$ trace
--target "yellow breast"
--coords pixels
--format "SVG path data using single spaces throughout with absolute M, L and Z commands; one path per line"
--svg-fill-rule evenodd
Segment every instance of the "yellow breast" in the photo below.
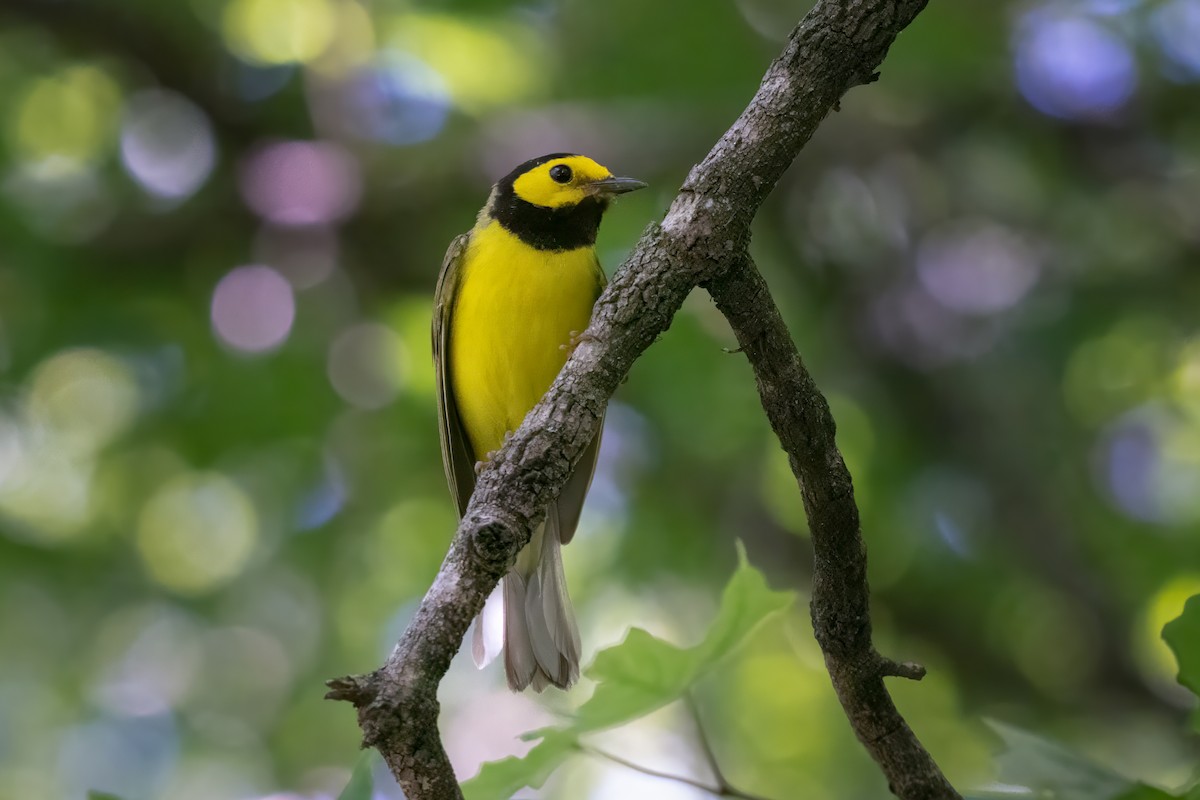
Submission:
M 477 461 L 501 446 L 506 432 L 514 431 L 549 387 L 567 359 L 570 333 L 584 331 L 605 279 L 591 247 L 558 253 L 533 249 L 494 222 L 475 229 L 464 257 L 450 320 L 448 356 L 455 402 Z

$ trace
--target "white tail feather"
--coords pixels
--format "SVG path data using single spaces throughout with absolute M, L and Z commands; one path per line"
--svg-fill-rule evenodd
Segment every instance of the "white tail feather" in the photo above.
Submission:
M 482 669 L 494 661 L 503 649 L 505 617 L 504 611 L 503 582 L 492 592 L 474 623 L 472 642 L 472 657 L 477 668 Z
M 578 679 L 581 646 L 578 630 L 566 587 L 561 558 L 557 510 L 552 505 L 546 524 L 536 530 L 529 544 L 519 555 L 514 568 L 504 579 L 504 641 L 506 672 L 510 688 L 519 691 L 530 685 L 539 692 L 550 684 L 566 689 Z

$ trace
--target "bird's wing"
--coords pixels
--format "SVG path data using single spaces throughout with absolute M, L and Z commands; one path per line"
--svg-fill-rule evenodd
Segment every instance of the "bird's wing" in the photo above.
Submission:
M 453 240 L 445 256 L 437 282 L 432 327 L 432 344 L 438 400 L 439 428 L 443 463 L 448 483 L 460 515 L 464 512 L 475 485 L 474 458 L 454 398 L 448 361 L 451 320 L 461 265 L 471 234 L 464 233 Z
M 569 543 L 574 535 L 582 509 L 597 464 L 604 421 L 601 417 L 599 429 L 594 437 L 583 453 L 573 473 L 562 490 L 556 502 L 557 510 L 557 524 L 559 540 L 563 544 Z
M 602 416 L 595 436 L 584 451 L 577 463 L 575 470 L 561 492 L 557 501 L 557 514 L 558 532 L 561 543 L 566 545 L 573 538 L 587 493 L 597 465 L 604 420 Z M 607 279 L 597 258 L 594 265 L 597 278 L 597 297 L 607 284 Z

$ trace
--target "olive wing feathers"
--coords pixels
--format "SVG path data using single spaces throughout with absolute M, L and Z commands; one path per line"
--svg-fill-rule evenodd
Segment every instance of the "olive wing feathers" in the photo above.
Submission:
M 451 320 L 458 281 L 461 275 L 461 266 L 470 237 L 468 232 L 453 239 L 445 256 L 437 282 L 432 323 L 432 346 L 435 370 L 441 450 L 446 477 L 460 515 L 464 513 L 475 485 L 474 458 L 455 402 L 451 384 L 448 360 Z

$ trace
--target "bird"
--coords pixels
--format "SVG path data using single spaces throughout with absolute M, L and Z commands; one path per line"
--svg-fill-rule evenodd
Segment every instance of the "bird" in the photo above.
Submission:
M 607 282 L 594 248 L 601 218 L 615 196 L 646 187 L 642 181 L 617 176 L 591 158 L 573 153 L 553 153 L 523 162 L 494 185 L 471 230 L 453 239 L 445 256 L 435 290 L 432 332 L 441 450 L 447 481 L 461 518 L 474 489 L 477 473 L 551 386 L 590 321 L 593 306 Z M 503 652 L 507 684 L 515 693 L 530 687 L 539 692 L 551 685 L 567 690 L 578 678 L 581 646 L 576 620 L 565 582 L 560 547 L 572 540 L 598 458 L 599 431 L 585 450 L 565 486 L 496 590 L 503 602 L 489 601 L 475 620 L 471 655 L 481 669 Z M 502 646 L 497 647 L 485 616 L 503 611 Z

